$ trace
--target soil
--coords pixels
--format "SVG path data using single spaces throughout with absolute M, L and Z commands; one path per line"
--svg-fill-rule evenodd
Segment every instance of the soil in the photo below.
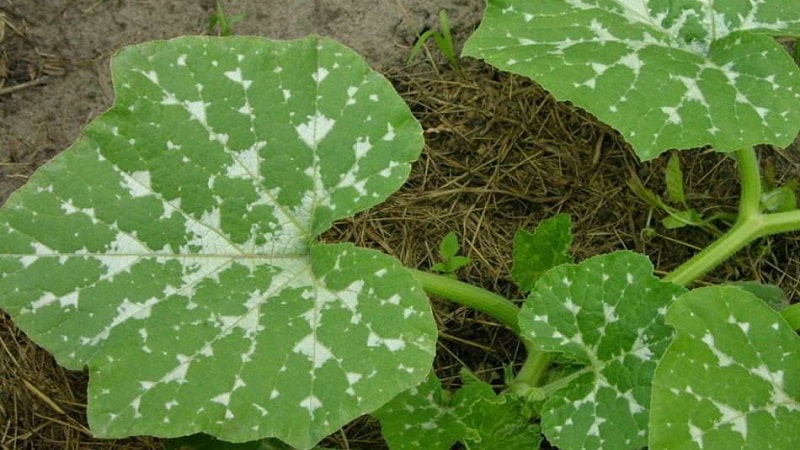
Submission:
M 696 229 L 672 231 L 661 226 L 662 213 L 651 209 L 627 187 L 636 178 L 655 192 L 663 193 L 665 157 L 642 165 L 616 133 L 585 112 L 556 101 L 532 81 L 494 71 L 478 61 L 463 60 L 464 71 L 453 71 L 433 47 L 409 67 L 404 63 L 419 32 L 436 27 L 438 10 L 446 9 L 459 45 L 479 22 L 484 0 L 397 0 L 377 2 L 372 0 L 232 0 L 225 2 L 228 15 L 244 14 L 244 19 L 233 26 L 234 33 L 289 39 L 312 33 L 334 37 L 356 50 L 393 81 L 425 128 L 426 147 L 405 187 L 381 206 L 338 224 L 323 238 L 376 248 L 394 255 L 409 266 L 427 268 L 437 260 L 438 241 L 451 229 L 461 236 L 463 252 L 474 262 L 459 273 L 460 278 L 512 298 L 521 298 L 509 277 L 514 232 L 521 228 L 532 229 L 542 219 L 564 211 L 573 218 L 575 238 L 573 252 L 578 260 L 606 251 L 629 249 L 648 254 L 660 274 L 671 270 L 714 238 L 708 232 Z M 215 0 L 0 0 L 0 205 L 37 168 L 73 142 L 84 126 L 111 105 L 113 98 L 108 71 L 109 57 L 123 45 L 184 35 L 208 33 L 209 18 L 214 11 Z M 94 440 L 85 423 L 85 373 L 62 370 L 48 353 L 35 346 L 0 313 L 0 443 L 3 449 L 161 449 L 160 440 L 146 437 L 114 441 Z M 459 367 L 466 366 L 488 381 L 502 383 L 503 365 L 525 357 L 513 336 L 490 319 L 457 305 L 432 299 L 441 332 L 436 370 L 449 387 L 457 385 Z M 747 279 L 776 283 L 796 302 L 800 296 L 800 236 L 789 235 L 766 239 L 737 255 L 705 279 L 712 282 Z M 690 204 L 705 214 L 735 211 L 738 189 L 733 162 L 718 153 L 682 154 Z M 384 448 L 377 425 L 364 417 L 325 441 L 333 448 Z M 800 154 L 796 145 L 788 150 L 762 149 L 762 162 L 778 182 L 800 177 Z

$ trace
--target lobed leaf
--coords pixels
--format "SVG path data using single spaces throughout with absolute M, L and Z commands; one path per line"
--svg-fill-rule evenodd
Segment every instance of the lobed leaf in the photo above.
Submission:
M 434 353 L 436 330 L 427 299 L 417 282 L 394 258 L 347 244 L 323 244 L 316 238 L 335 221 L 381 202 L 404 182 L 422 146 L 421 128 L 387 80 L 371 70 L 359 56 L 337 42 L 313 37 L 295 41 L 272 41 L 255 37 L 216 38 L 188 37 L 128 47 L 114 57 L 112 70 L 117 97 L 113 107 L 89 125 L 75 144 L 39 170 L 0 210 L 0 304 L 26 333 L 70 369 L 88 367 L 90 375 L 88 417 L 93 433 L 101 438 L 143 434 L 171 437 L 203 432 L 233 443 L 275 436 L 296 447 L 308 448 L 353 418 L 373 410 L 425 378 Z
M 781 45 L 767 35 L 800 35 L 800 2 L 780 0 L 746 0 L 731 2 L 700 0 L 672 1 L 652 0 L 626 1 L 604 0 L 489 0 L 483 22 L 464 46 L 464 55 L 481 58 L 496 67 L 532 78 L 559 99 L 572 101 L 620 131 L 642 159 L 650 159 L 671 148 L 689 148 L 710 145 L 720 151 L 731 151 L 761 143 L 785 146 L 792 142 L 800 129 L 800 70 Z
M 523 291 L 530 291 L 539 277 L 548 270 L 558 265 L 572 261 L 569 251 L 572 243 L 571 222 L 568 214 L 557 214 L 556 216 L 544 220 L 539 224 L 534 232 L 530 233 L 522 229 L 517 231 L 514 238 L 513 263 L 511 274 L 516 285 Z
M 694 290 L 680 297 L 668 311 L 666 321 L 675 327 L 677 335 L 665 353 L 654 375 L 649 449 L 738 449 L 793 448 L 800 440 L 800 351 L 800 339 L 779 314 L 743 288 L 726 286 L 714 286 Z
M 637 449 L 646 445 L 649 412 L 651 380 L 658 360 L 672 338 L 672 330 L 662 322 L 667 308 L 675 298 L 686 290 L 682 287 L 662 281 L 653 276 L 651 263 L 645 256 L 625 251 L 593 257 L 577 265 L 565 264 L 548 271 L 537 282 L 521 311 L 519 321 L 523 336 L 529 338 L 538 349 L 548 352 L 559 352 L 584 368 L 568 376 L 569 385 L 545 401 L 542 416 L 542 429 L 549 442 L 561 449 Z

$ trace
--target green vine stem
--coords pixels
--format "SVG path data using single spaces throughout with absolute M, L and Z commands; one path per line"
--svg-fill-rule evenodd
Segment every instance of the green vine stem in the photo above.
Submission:
M 509 300 L 499 295 L 486 290 L 454 279 L 449 277 L 408 268 L 412 275 L 421 283 L 424 290 L 429 294 L 435 295 L 485 313 L 499 321 L 519 335 L 520 331 L 517 320 L 519 308 Z
M 408 268 L 412 275 L 421 283 L 423 288 L 428 294 L 435 295 L 482 312 L 496 319 L 520 336 L 527 352 L 527 357 L 514 381 L 514 386 L 534 387 L 538 385 L 550 362 L 550 354 L 536 350 L 531 341 L 522 337 L 518 322 L 519 308 L 511 301 L 499 295 L 478 287 L 459 281 L 449 277 Z
M 800 210 L 768 214 L 763 214 L 760 207 L 761 181 L 758 161 L 754 148 L 748 148 L 736 152 L 741 183 L 741 195 L 738 219 L 731 229 L 710 245 L 666 276 L 664 280 L 685 286 L 700 278 L 754 240 L 769 235 L 795 231 L 800 231 Z

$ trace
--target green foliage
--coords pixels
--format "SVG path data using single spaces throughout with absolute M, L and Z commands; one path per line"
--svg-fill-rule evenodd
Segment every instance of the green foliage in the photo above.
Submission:
M 775 311 L 745 290 L 733 287 L 715 286 L 695 290 L 681 296 L 667 313 L 667 323 L 675 327 L 677 336 L 664 354 L 654 376 L 649 449 L 730 449 L 793 448 L 800 440 L 800 358 L 800 338 Z
M 550 270 L 539 279 L 521 311 L 519 321 L 523 336 L 531 339 L 537 349 L 549 352 L 559 352 L 584 368 L 553 383 L 562 389 L 551 394 L 543 406 L 542 427 L 548 441 L 562 449 L 637 449 L 646 445 L 651 380 L 658 360 L 672 337 L 672 330 L 664 324 L 663 319 L 667 306 L 686 289 L 658 280 L 652 273 L 652 265 L 646 257 L 630 252 L 617 252 L 591 258 L 577 265 L 565 264 Z M 545 391 L 554 390 L 545 386 Z
M 498 450 L 525 448 L 537 448 L 541 439 L 538 428 L 529 422 L 523 415 L 522 405 L 517 398 L 506 394 L 496 395 L 491 386 L 479 380 L 465 369 L 461 374 L 464 386 L 453 395 L 442 390 L 440 381 L 432 373 L 425 383 L 398 396 L 374 414 L 381 422 L 384 437 L 393 450 L 419 449 L 432 450 L 449 450 L 457 442 L 463 443 L 467 449 Z
M 548 270 L 560 264 L 572 262 L 569 252 L 572 243 L 571 224 L 568 214 L 559 214 L 541 222 L 533 233 L 522 230 L 518 230 L 515 235 L 514 242 L 513 259 L 514 263 L 511 274 L 514 281 L 521 290 L 525 292 L 530 291 L 539 277 Z
M 294 446 L 307 449 L 349 421 L 376 408 L 424 379 L 433 358 L 436 330 L 428 302 L 417 281 L 393 257 L 347 244 L 324 244 L 315 239 L 335 221 L 380 202 L 403 183 L 422 146 L 421 129 L 388 81 L 368 68 L 362 58 L 336 42 L 315 38 L 283 42 L 252 37 L 216 38 L 191 37 L 132 46 L 114 56 L 113 73 L 117 96 L 114 106 L 86 128 L 81 139 L 30 178 L 29 184 L 13 194 L 0 212 L 0 305 L 31 338 L 52 352 L 61 364 L 76 370 L 88 365 L 90 375 L 88 417 L 93 433 L 101 438 L 145 434 L 169 437 L 202 432 L 236 443 L 274 436 Z
M 458 236 L 453 232 L 449 232 L 442 240 L 439 247 L 439 251 L 442 261 L 433 265 L 431 268 L 432 271 L 453 275 L 459 269 L 467 265 L 471 262 L 470 258 L 458 254 L 459 248 Z
M 462 69 L 458 59 L 453 40 L 448 16 L 445 10 L 439 11 L 439 25 L 440 31 L 427 30 L 420 35 L 411 50 L 407 62 L 408 65 L 417 57 L 428 41 L 429 41 L 432 37 L 438 49 L 445 57 L 454 69 L 461 71 Z
M 800 129 L 800 70 L 782 46 L 768 35 L 800 35 L 800 3 L 781 0 L 748 0 L 733 2 L 713 2 L 690 0 L 678 2 L 647 0 L 633 2 L 550 0 L 533 2 L 526 0 L 489 0 L 483 22 L 465 45 L 463 55 L 481 58 L 498 68 L 527 76 L 538 82 L 558 99 L 568 100 L 590 112 L 622 133 L 642 159 L 650 159 L 671 148 L 685 149 L 710 145 L 720 151 L 732 151 L 762 143 L 785 146 L 792 142 Z

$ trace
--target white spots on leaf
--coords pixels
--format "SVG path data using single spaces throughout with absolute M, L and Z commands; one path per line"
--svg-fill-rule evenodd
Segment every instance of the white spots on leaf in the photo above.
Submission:
M 379 99 L 378 95 L 374 94 L 370 94 L 372 95 L 369 95 L 369 99 L 373 102 L 379 102 L 380 99 Z
M 294 345 L 293 352 L 305 355 L 312 364 L 314 369 L 317 369 L 323 366 L 326 362 L 334 357 L 334 356 L 330 349 L 321 343 L 319 341 L 316 335 L 312 333 L 306 336 Z
M 180 54 L 176 61 L 177 66 L 181 67 L 185 67 L 186 66 L 187 54 Z
M 295 127 L 298 136 L 311 150 L 316 150 L 319 143 L 324 139 L 334 126 L 335 120 L 329 118 L 317 111 L 314 116 L 308 116 L 308 122 L 299 125 Z
M 286 89 L 282 89 L 281 91 L 284 99 L 284 101 L 288 101 L 292 96 L 292 94 L 290 90 Z
M 392 123 L 387 123 L 387 131 L 382 138 L 383 141 L 393 141 L 395 137 L 396 136 L 394 127 L 390 124 Z
M 356 99 L 354 98 L 359 89 L 358 88 L 358 87 L 353 86 L 349 86 L 347 90 L 348 99 L 346 103 L 347 106 L 354 105 L 357 103 Z
M 227 407 L 230 402 L 231 394 L 232 393 L 228 392 L 218 395 L 210 400 L 212 401 L 212 402 L 220 404 Z
M 261 161 L 260 152 L 268 144 L 264 141 L 258 141 L 246 150 L 240 151 L 232 154 L 234 160 L 232 164 L 226 166 L 226 176 L 232 178 L 249 179 L 253 179 L 255 184 L 259 186 L 262 175 L 259 172 L 260 163 Z
M 619 318 L 616 313 L 616 307 L 610 304 L 603 302 L 602 306 L 603 308 L 604 317 L 606 324 L 615 322 L 619 320 Z
M 299 406 L 307 410 L 308 410 L 309 414 L 313 416 L 314 411 L 318 409 L 323 406 L 319 398 L 313 395 L 303 398 L 299 404 Z
M 319 67 L 316 72 L 312 74 L 312 77 L 317 84 L 319 84 L 328 76 L 330 72 L 325 68 L 321 67 Z
M 666 119 L 667 123 L 672 124 L 678 125 L 682 123 L 682 119 L 678 111 L 678 107 L 667 106 L 659 108 L 667 117 Z
M 120 171 L 121 179 L 121 187 L 127 191 L 133 198 L 138 198 L 154 194 L 153 193 L 151 183 L 150 171 L 136 171 L 129 174 Z
M 703 429 L 697 426 L 690 422 L 689 423 L 689 431 L 692 441 L 697 444 L 698 448 L 702 450 L 704 448 L 704 444 L 703 437 L 705 433 Z
M 750 324 L 747 322 L 740 322 L 732 315 L 730 315 L 726 321 L 730 324 L 736 325 L 746 336 L 749 332 L 750 328 Z
M 178 365 L 164 375 L 159 381 L 161 383 L 166 383 L 175 382 L 179 384 L 184 384 L 187 382 L 186 377 L 189 367 L 191 361 L 191 357 L 179 353 L 176 357 L 178 361 Z
M 719 428 L 721 426 L 729 425 L 733 431 L 741 435 L 743 440 L 747 440 L 747 412 L 740 411 L 730 406 L 712 399 L 708 399 L 717 409 L 721 417 L 715 421 L 715 428 Z
M 707 332 L 701 339 L 702 342 L 706 344 L 709 349 L 717 358 L 719 367 L 727 367 L 732 365 L 736 362 L 727 354 L 720 350 L 715 344 L 715 340 L 713 335 Z
M 619 63 L 622 65 L 631 69 L 637 78 L 640 73 L 641 69 L 644 65 L 637 52 L 631 52 L 620 58 Z
M 363 377 L 363 375 L 359 373 L 355 373 L 349 372 L 345 374 L 349 385 L 352 386 L 359 382 Z
M 402 339 L 388 338 L 384 338 L 375 333 L 371 328 L 367 340 L 367 346 L 372 348 L 376 347 L 383 346 L 393 353 L 404 349 L 406 344 Z
M 207 104 L 202 101 L 188 101 L 184 103 L 184 106 L 189 113 L 192 119 L 196 120 L 204 126 L 208 126 L 206 112 L 206 108 Z
M 271 390 L 269 398 L 271 400 L 278 398 L 280 396 L 280 392 L 276 389 L 272 389 L 274 390 Z
M 158 75 L 155 71 L 151 71 L 144 72 L 146 71 L 141 71 L 139 72 L 143 75 L 153 83 L 157 85 L 159 84 L 159 79 Z
M 576 316 L 580 313 L 581 309 L 582 309 L 580 305 L 574 303 L 572 297 L 567 297 L 564 303 L 565 308 L 569 311 L 575 316 Z
M 369 137 L 367 136 L 365 137 L 361 137 L 357 138 L 356 142 L 353 147 L 354 153 L 355 151 L 356 161 L 361 159 L 373 148 L 369 141 Z

